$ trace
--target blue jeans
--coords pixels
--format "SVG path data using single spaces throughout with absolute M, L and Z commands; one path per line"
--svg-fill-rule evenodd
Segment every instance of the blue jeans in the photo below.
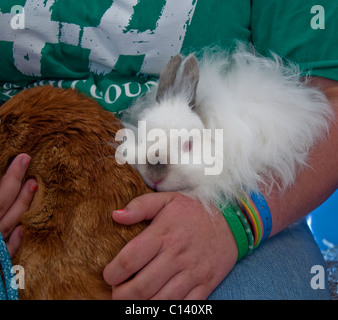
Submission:
M 306 300 L 329 299 L 329 293 L 326 274 L 325 262 L 319 249 L 304 219 L 264 242 L 248 256 L 238 262 L 230 273 L 208 298 L 212 300 L 295 300 L 302 299 Z M 315 265 L 320 265 L 324 267 L 325 271 L 325 289 L 313 289 L 311 285 L 311 280 L 317 273 L 311 273 L 311 268 Z

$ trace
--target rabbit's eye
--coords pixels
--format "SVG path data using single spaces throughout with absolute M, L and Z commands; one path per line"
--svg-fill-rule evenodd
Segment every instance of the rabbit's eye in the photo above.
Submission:
M 184 152 L 190 152 L 190 151 L 192 148 L 192 141 L 186 141 L 183 143 L 182 150 Z

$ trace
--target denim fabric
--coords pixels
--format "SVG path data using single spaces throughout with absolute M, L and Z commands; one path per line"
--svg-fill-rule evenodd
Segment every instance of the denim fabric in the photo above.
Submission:
M 277 235 L 267 240 L 263 243 L 248 256 L 238 262 L 230 273 L 208 298 L 212 300 L 292 300 L 307 299 L 305 300 L 329 299 L 329 294 L 326 273 L 325 274 L 325 289 L 313 289 L 311 286 L 311 280 L 316 274 L 311 273 L 311 268 L 315 265 L 320 265 L 324 267 L 326 272 L 325 262 L 319 249 L 304 219 L 300 222 L 296 223 Z

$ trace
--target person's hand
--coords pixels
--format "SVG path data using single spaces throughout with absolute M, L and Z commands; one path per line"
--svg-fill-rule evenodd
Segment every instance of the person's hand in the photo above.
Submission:
M 10 256 L 13 257 L 17 250 L 20 244 L 22 234 L 22 230 L 21 226 L 17 226 L 19 219 L 28 209 L 33 198 L 34 193 L 37 189 L 37 183 L 34 179 L 30 179 L 22 185 L 22 183 L 25 173 L 30 161 L 30 157 L 26 154 L 19 154 L 13 161 L 7 170 L 5 174 L 0 180 L 0 231 L 3 237 L 6 241 L 7 246 Z
M 206 299 L 210 294 L 225 277 L 236 263 L 238 252 L 235 240 L 230 229 L 222 215 L 218 213 L 216 208 L 212 208 L 214 215 L 210 215 L 199 201 L 195 200 L 176 192 L 164 192 L 143 195 L 131 201 L 124 210 L 118 210 L 113 213 L 114 220 L 119 223 L 129 225 L 140 221 L 153 219 L 150 225 L 140 234 L 129 242 L 104 270 L 104 278 L 107 283 L 112 286 L 112 299 Z

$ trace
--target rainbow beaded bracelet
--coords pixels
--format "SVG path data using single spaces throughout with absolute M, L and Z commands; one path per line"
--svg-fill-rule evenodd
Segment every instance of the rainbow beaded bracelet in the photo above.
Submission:
M 248 220 L 251 222 L 250 226 L 252 226 L 252 230 L 254 235 L 254 248 L 258 247 L 263 237 L 263 231 L 264 229 L 262 221 L 259 213 L 257 209 L 253 203 L 250 198 L 243 194 L 239 194 L 238 201 L 240 206 L 243 210 L 243 212 Z
M 238 198 L 239 204 L 247 218 L 250 220 L 255 239 L 255 248 L 263 241 L 268 238 L 271 232 L 272 226 L 272 220 L 270 211 L 267 203 L 265 199 L 262 194 L 258 193 L 251 193 L 250 197 L 245 194 L 240 194 Z

